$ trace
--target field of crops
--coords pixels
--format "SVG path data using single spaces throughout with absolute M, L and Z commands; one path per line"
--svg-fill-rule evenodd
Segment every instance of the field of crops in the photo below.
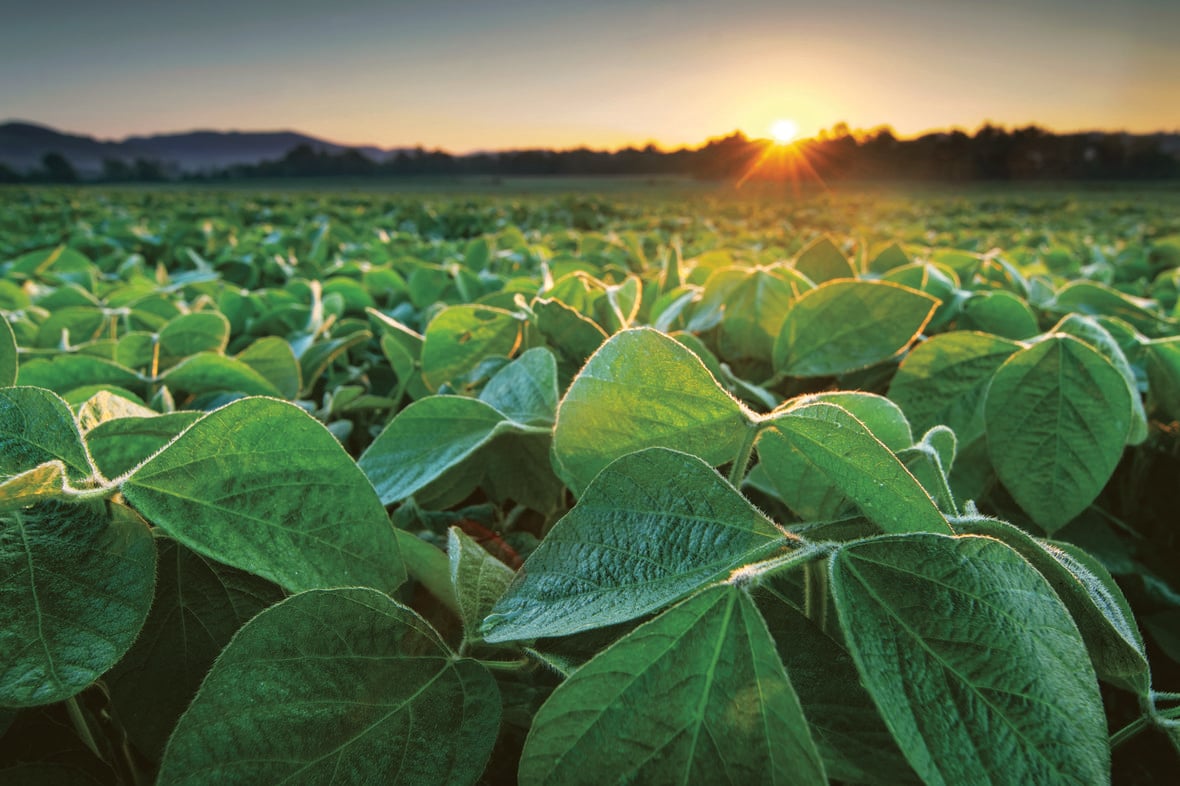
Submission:
M 1180 489 L 1180 191 L 1153 192 L 773 195 L 401 195 L 397 194 L 0 190 L 0 717 L 0 782 L 37 784 L 826 783 L 1165 783 L 1180 763 Z

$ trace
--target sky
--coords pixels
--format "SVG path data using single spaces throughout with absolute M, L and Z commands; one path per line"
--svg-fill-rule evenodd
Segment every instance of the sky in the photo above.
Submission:
M 615 149 L 626 145 L 693 146 L 735 130 L 763 138 L 777 118 L 793 119 L 805 137 L 843 121 L 854 129 L 890 125 L 900 137 L 955 127 L 972 132 L 986 121 L 1012 128 L 1034 123 L 1055 130 L 1180 131 L 1180 0 L 808 0 L 645 0 L 499 0 L 411 2 L 366 0 L 205 0 L 183 3 L 154 0 L 0 0 L 0 120 L 20 119 L 105 139 L 185 130 L 296 130 L 344 144 L 441 148 L 455 153 L 531 147 Z

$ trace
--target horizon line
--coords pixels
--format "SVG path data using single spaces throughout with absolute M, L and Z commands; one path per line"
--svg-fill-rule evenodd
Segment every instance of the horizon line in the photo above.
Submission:
M 419 142 L 386 146 L 376 143 L 347 143 L 292 128 L 276 128 L 260 129 L 196 127 L 182 130 L 127 134 L 121 137 L 101 137 L 89 132 L 62 129 L 42 122 L 21 118 L 6 118 L 0 121 L 0 127 L 8 125 L 28 125 L 48 130 L 62 135 L 89 138 L 99 143 L 124 144 L 133 140 L 207 133 L 216 134 L 293 134 L 346 149 L 362 150 L 368 148 L 386 153 L 420 149 L 458 157 L 531 151 L 570 152 L 578 150 L 607 153 L 615 153 L 627 150 L 643 150 L 650 146 L 662 153 L 699 149 L 714 141 L 740 135 L 752 142 L 771 142 L 770 135 L 753 135 L 741 128 L 710 135 L 698 142 L 667 145 L 654 139 L 615 146 L 596 147 L 588 143 L 569 146 L 526 146 L 495 148 L 471 148 L 460 152 Z M 1020 124 L 1006 124 L 984 118 L 972 131 L 958 125 L 933 127 L 911 134 L 900 134 L 890 123 L 881 123 L 866 127 L 855 127 L 845 121 L 838 121 L 812 135 L 800 135 L 792 144 L 819 140 L 842 126 L 846 127 L 851 136 L 861 139 L 887 129 L 899 141 L 912 141 L 931 135 L 961 132 L 971 137 L 987 126 L 1011 132 L 1035 127 L 1054 136 L 1121 135 L 1150 137 L 1157 136 L 1180 135 L 1180 127 L 1171 129 L 1159 128 L 1149 131 L 1132 131 L 1125 127 L 1117 129 L 1090 128 L 1061 130 L 1033 121 Z

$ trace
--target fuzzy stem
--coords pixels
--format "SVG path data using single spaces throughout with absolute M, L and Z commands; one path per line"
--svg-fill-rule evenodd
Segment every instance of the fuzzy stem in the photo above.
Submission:
M 76 697 L 70 697 L 65 703 L 68 714 L 79 736 L 84 743 L 100 760 L 103 758 L 88 723 L 82 713 Z
M 729 479 L 730 483 L 736 488 L 740 487 L 750 463 L 755 441 L 761 429 L 759 423 L 749 423 L 746 428 L 746 432 L 731 468 Z

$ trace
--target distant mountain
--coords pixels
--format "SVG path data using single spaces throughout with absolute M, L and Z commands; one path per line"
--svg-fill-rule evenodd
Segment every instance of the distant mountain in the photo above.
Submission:
M 351 147 L 291 131 L 251 132 L 201 130 L 184 133 L 129 137 L 120 141 L 99 140 L 91 136 L 68 134 L 46 126 L 20 121 L 0 122 L 0 163 L 22 173 L 40 166 L 43 156 L 54 151 L 65 156 L 83 176 L 97 175 L 102 171 L 104 159 L 117 159 L 129 164 L 138 158 L 160 163 L 172 171 L 191 172 L 213 170 L 240 164 L 252 164 L 281 158 L 298 145 L 308 145 L 314 150 L 338 153 Z M 374 160 L 382 160 L 393 152 L 370 146 L 356 148 Z

